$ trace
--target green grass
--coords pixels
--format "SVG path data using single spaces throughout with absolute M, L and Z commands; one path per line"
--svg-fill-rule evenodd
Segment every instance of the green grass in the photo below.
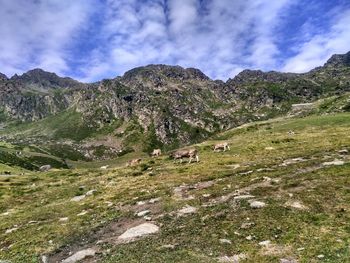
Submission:
M 118 245 L 114 242 L 97 245 L 101 253 L 97 255 L 98 262 L 218 262 L 218 257 L 244 253 L 248 258 L 241 262 L 280 262 L 280 258 L 293 258 L 301 262 L 319 262 L 318 255 L 324 255 L 322 262 L 349 262 L 350 228 L 350 197 L 349 156 L 337 153 L 342 149 L 350 149 L 350 113 L 320 116 L 310 116 L 298 119 L 278 119 L 250 124 L 218 135 L 209 140 L 193 146 L 198 149 L 201 161 L 197 164 L 176 164 L 166 156 L 152 159 L 143 154 L 143 164 L 133 167 L 125 167 L 126 161 L 141 156 L 137 151 L 112 160 L 95 162 L 73 162 L 75 169 L 0 178 L 0 214 L 9 211 L 9 215 L 0 215 L 0 259 L 16 262 L 39 262 L 40 255 L 57 253 L 66 246 L 82 248 L 96 245 L 97 240 L 104 238 L 96 230 L 108 229 L 111 225 L 125 222 L 132 223 L 138 220 L 134 215 L 135 202 L 158 197 L 162 197 L 154 214 L 164 214 L 154 222 L 161 227 L 159 233 L 131 243 Z M 264 201 L 268 206 L 261 209 L 251 209 L 247 200 L 235 201 L 231 198 L 224 202 L 210 203 L 239 189 L 255 196 L 256 200 Z M 200 189 L 189 188 L 186 194 L 194 196 L 191 200 L 173 199 L 173 188 L 183 184 L 190 185 L 214 179 L 214 183 L 210 188 Z M 172 214 L 187 204 L 197 207 L 198 213 L 182 217 Z M 215 153 L 211 150 L 214 143 L 225 140 L 231 144 L 231 151 Z M 72 197 L 83 194 L 92 189 L 98 190 L 80 202 L 69 201 Z M 271 240 L 275 250 L 266 252 L 258 243 L 264 240 Z M 344 159 L 345 165 L 325 167 L 322 162 Z M 285 204 L 296 200 L 308 208 L 300 211 Z M 305 158 L 302 162 L 281 166 L 284 161 L 300 157 Z M 117 235 L 121 229 L 116 227 L 104 233 Z M 280 180 L 264 184 L 264 177 Z M 97 169 L 106 163 L 112 167 L 107 170 Z M 242 223 L 255 223 L 249 228 L 241 228 Z M 5 234 L 6 229 L 10 229 L 18 225 L 18 230 Z M 219 243 L 222 238 L 231 240 L 232 244 Z M 64 217 L 70 218 L 66 223 L 58 220 Z M 76 216 L 84 210 L 89 212 L 83 216 Z M 296 134 L 289 136 L 288 130 L 293 130 Z M 175 248 L 163 248 L 171 243 Z M 245 239 L 251 234 L 252 240 Z M 115 205 L 108 206 L 107 201 Z M 38 222 L 29 224 L 33 220 Z

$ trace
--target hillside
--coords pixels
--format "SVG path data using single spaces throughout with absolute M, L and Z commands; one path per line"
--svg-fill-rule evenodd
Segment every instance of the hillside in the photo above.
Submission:
M 151 65 L 130 70 L 120 77 L 89 84 L 80 83 L 69 78 L 61 78 L 55 74 L 36 69 L 19 76 L 15 75 L 11 79 L 1 74 L 0 83 L 0 117 L 1 125 L 0 136 L 4 141 L 17 145 L 27 142 L 50 154 L 62 153 L 60 158 L 69 159 L 72 154 L 80 160 L 110 159 L 131 152 L 140 152 L 149 153 L 154 147 L 169 150 L 188 144 L 199 142 L 217 133 L 252 121 L 263 120 L 287 114 L 292 108 L 292 104 L 311 102 L 331 96 L 339 96 L 350 91 L 350 68 L 347 54 L 343 55 L 335 55 L 323 66 L 304 74 L 269 72 L 246 70 L 226 82 L 211 79 L 197 69 L 163 65 Z M 348 103 L 343 107 L 343 111 L 348 111 Z
M 143 159 L 142 163 L 134 167 L 125 167 L 125 161 L 119 159 L 95 163 L 78 162 L 76 169 L 51 171 L 46 173 L 28 172 L 24 175 L 0 176 L 0 259 L 15 262 L 60 262 L 71 257 L 84 258 L 83 262 L 294 262 L 347 262 L 349 258 L 350 234 L 348 224 L 350 217 L 349 166 L 350 156 L 350 113 L 337 113 L 320 116 L 316 115 L 300 118 L 280 118 L 248 124 L 216 135 L 210 139 L 194 146 L 199 151 L 200 163 L 179 164 L 165 156 Z M 152 233 L 135 239 L 125 238 L 132 232 L 124 232 L 145 223 L 143 227 Z M 212 152 L 212 144 L 225 141 L 230 144 L 232 150 L 224 152 Z M 106 171 L 98 166 L 106 164 L 111 165 Z M 327 106 L 327 100 L 320 103 Z

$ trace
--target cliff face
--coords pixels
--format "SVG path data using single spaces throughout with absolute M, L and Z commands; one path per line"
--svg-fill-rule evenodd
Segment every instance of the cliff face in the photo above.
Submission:
M 150 148 L 154 146 L 163 146 L 174 147 L 200 140 L 215 132 L 233 127 L 252 120 L 265 119 L 288 112 L 292 103 L 308 102 L 324 96 L 350 91 L 350 53 L 343 55 L 335 55 L 323 66 L 304 74 L 265 72 L 257 70 L 246 70 L 226 82 L 212 80 L 198 69 L 163 65 L 151 65 L 130 70 L 120 77 L 91 84 L 80 83 L 70 78 L 62 78 L 53 73 L 49 73 L 39 69 L 32 70 L 20 76 L 9 78 L 0 73 L 0 111 L 3 124 L 16 120 L 23 122 L 38 122 L 39 127 L 47 118 L 47 124 L 56 138 L 69 138 L 70 132 L 62 133 L 54 132 L 70 124 L 75 133 L 80 135 L 72 138 L 82 140 L 102 133 L 116 138 L 119 149 L 130 146 L 145 144 Z M 55 123 L 69 113 L 70 122 Z

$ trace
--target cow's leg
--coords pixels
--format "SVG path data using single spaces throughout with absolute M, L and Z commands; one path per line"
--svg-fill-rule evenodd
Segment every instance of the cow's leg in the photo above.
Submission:
M 230 146 L 228 145 L 227 144 L 227 149 L 230 150 Z
M 198 164 L 199 161 L 199 157 L 200 156 L 196 155 L 196 160 Z

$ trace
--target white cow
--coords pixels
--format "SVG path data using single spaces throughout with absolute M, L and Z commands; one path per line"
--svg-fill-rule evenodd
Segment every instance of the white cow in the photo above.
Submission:
M 222 151 L 230 150 L 230 147 L 227 142 L 223 142 L 225 143 L 219 143 L 214 145 L 214 149 L 213 147 L 214 153 L 215 151 L 224 150 Z
M 162 153 L 161 149 L 154 149 L 152 153 L 151 154 L 152 157 L 157 157 L 161 155 Z
M 184 158 L 189 158 L 189 163 L 191 163 L 194 158 L 198 163 L 199 161 L 198 151 L 195 149 L 188 149 L 186 150 L 179 150 L 171 154 L 171 158 L 172 156 L 175 160 L 179 159 L 181 164 L 183 159 Z

